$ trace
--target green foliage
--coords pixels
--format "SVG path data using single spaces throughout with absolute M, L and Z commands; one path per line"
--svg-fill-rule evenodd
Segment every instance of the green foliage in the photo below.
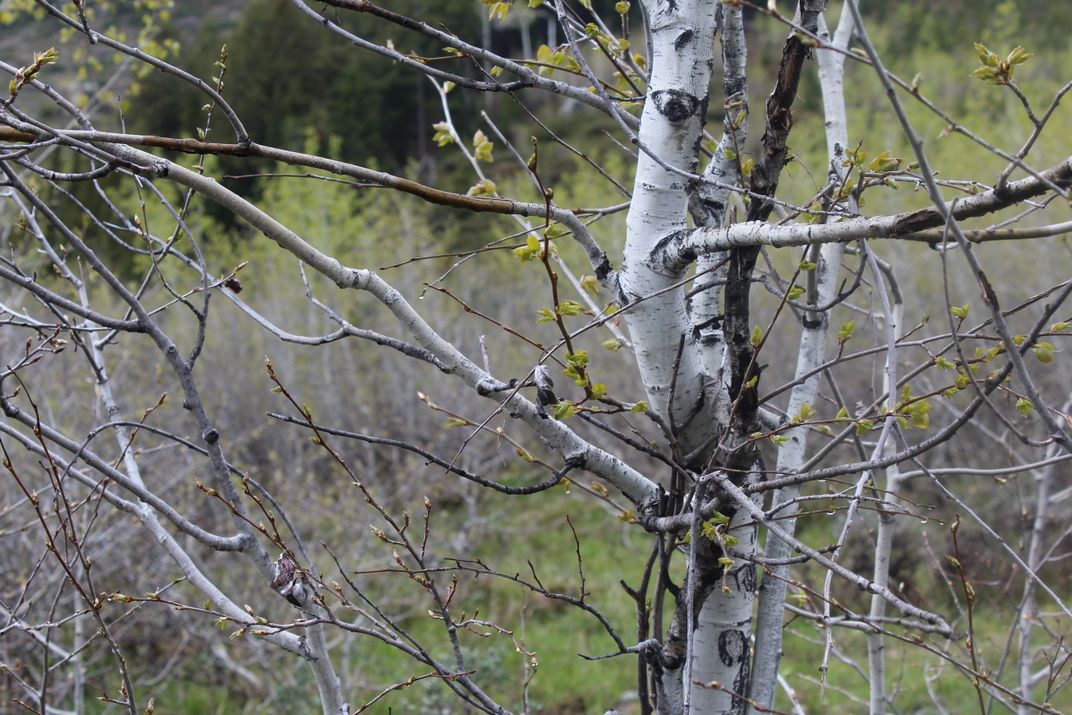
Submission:
M 551 413 L 554 418 L 558 420 L 563 420 L 567 419 L 576 413 L 576 406 L 567 400 L 563 400 L 551 406 Z
M 10 99 L 14 99 L 21 88 L 36 78 L 45 65 L 56 63 L 59 59 L 57 51 L 54 47 L 50 48 L 42 52 L 34 52 L 32 63 L 17 70 L 14 77 L 9 83 L 9 91 Z
M 815 414 L 815 408 L 809 403 L 806 402 L 801 404 L 796 415 L 793 416 L 791 422 L 795 424 L 800 424 L 812 418 Z
M 1015 67 L 1027 61 L 1033 54 L 1028 52 L 1021 46 L 1017 46 L 1010 51 L 1005 59 L 1001 59 L 994 53 L 980 43 L 975 43 L 975 49 L 982 66 L 975 70 L 972 75 L 985 82 L 1001 85 L 1011 83 Z
M 371 52 L 362 52 L 307 17 L 286 0 L 259 0 L 249 3 L 233 29 L 209 26 L 198 32 L 196 40 L 183 46 L 177 62 L 205 78 L 213 76 L 212 66 L 220 46 L 226 43 L 230 52 L 226 96 L 256 141 L 293 148 L 306 144 L 308 128 L 315 127 L 316 151 L 326 151 L 331 137 L 341 137 L 335 156 L 349 161 L 364 162 L 372 155 L 396 169 L 424 149 L 426 125 L 419 118 L 438 113 L 438 97 L 424 82 L 416 83 L 411 70 Z M 133 101 L 129 115 L 136 131 L 176 136 L 191 136 L 203 122 L 204 97 L 187 84 L 166 75 L 153 79 Z M 470 10 L 457 4 L 447 3 L 428 7 L 423 20 L 464 34 L 479 20 Z M 385 24 L 358 12 L 347 17 L 347 29 L 373 41 L 384 40 Z M 402 51 L 435 56 L 442 50 L 437 44 L 419 35 L 407 35 Z M 249 159 L 222 161 L 226 173 L 252 174 Z M 458 121 L 470 115 L 469 104 L 456 108 Z M 239 186 L 245 193 L 255 190 L 252 181 Z M 217 130 L 224 134 L 228 130 L 218 121 Z
M 494 146 L 492 142 L 486 136 L 483 131 L 478 129 L 473 138 L 473 146 L 474 156 L 477 161 L 489 162 L 493 161 L 492 151 Z

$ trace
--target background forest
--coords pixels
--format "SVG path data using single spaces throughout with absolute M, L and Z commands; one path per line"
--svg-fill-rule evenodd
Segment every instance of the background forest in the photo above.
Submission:
M 469 161 L 433 127 L 445 119 L 440 95 L 427 79 L 328 34 L 284 0 L 144 2 L 97 4 L 97 23 L 205 78 L 220 77 L 227 97 L 257 141 L 353 161 L 462 193 L 481 189 Z M 198 369 L 236 463 L 301 510 L 297 528 L 343 549 L 348 562 L 366 570 L 391 567 L 391 549 L 372 534 L 349 481 L 305 432 L 268 415 L 288 412 L 264 369 L 266 355 L 282 381 L 319 421 L 413 441 L 439 455 L 454 455 L 487 408 L 450 381 L 428 392 L 419 369 L 355 340 L 313 349 L 280 341 L 221 300 L 215 309 L 234 316 L 233 331 L 211 333 Z M 339 180 L 322 180 L 259 159 L 206 157 L 205 169 L 343 262 L 376 267 L 421 308 L 428 321 L 469 355 L 486 355 L 501 375 L 526 374 L 534 352 L 503 327 L 552 341 L 554 328 L 536 323 L 547 297 L 513 250 L 523 245 L 514 222 L 437 208 L 397 193 Z M 636 608 L 619 584 L 623 564 L 639 557 L 630 513 L 599 481 L 565 479 L 552 497 L 526 501 L 523 519 L 513 501 L 449 477 L 421 456 L 384 446 L 347 442 L 337 445 L 385 506 L 417 513 L 426 495 L 436 505 L 440 548 L 539 580 L 551 591 L 586 592 L 628 632 Z M 1026 136 L 1030 127 L 1015 96 L 972 79 L 977 41 L 1001 53 L 1021 44 L 1036 56 L 1019 70 L 1020 86 L 1043 103 L 1066 81 L 1072 60 L 1068 3 L 1045 0 L 910 1 L 862 3 L 873 37 L 898 74 L 917 79 L 959 121 L 997 138 Z M 467 610 L 515 628 L 465 634 L 482 671 L 500 673 L 498 698 L 545 713 L 593 713 L 634 686 L 636 665 L 622 658 L 590 663 L 577 656 L 611 650 L 599 622 L 501 580 L 476 580 L 461 587 Z M 165 608 L 139 605 L 117 624 L 116 637 L 130 652 L 134 674 L 167 682 L 155 697 L 157 713 L 306 712 L 317 710 L 310 673 L 251 640 L 223 642 L 208 618 L 195 629 Z M 504 95 L 450 95 L 452 120 L 465 141 L 479 130 L 494 144 L 492 160 L 479 165 L 502 194 L 538 200 L 496 133 L 527 149 L 531 110 L 582 157 L 556 146 L 541 158 L 541 172 L 561 206 L 608 206 L 624 200 L 614 184 L 631 185 L 633 163 L 628 150 L 609 137 L 610 119 L 543 109 L 538 95 L 523 108 Z M 313 301 L 332 289 L 320 275 L 299 276 L 298 262 L 210 203 L 194 198 L 186 221 L 205 238 L 209 267 L 221 276 L 235 270 L 234 293 L 277 324 L 304 336 L 327 333 L 335 324 Z M 80 95 L 82 107 L 123 123 L 129 132 L 212 139 L 217 117 L 208 123 L 203 97 L 175 78 L 120 63 L 73 37 L 48 80 Z M 488 19 L 488 6 L 474 0 L 400 0 L 386 4 L 512 56 L 539 57 L 540 47 L 559 44 L 551 14 L 517 5 L 505 23 Z M 830 662 L 832 687 L 821 687 L 810 645 L 823 637 L 813 623 L 789 623 L 783 673 L 810 712 L 864 711 L 866 676 L 848 659 L 863 652 L 863 635 L 838 637 L 847 659 Z M 955 509 L 922 479 L 902 492 L 934 553 L 896 552 L 891 584 L 924 608 L 961 598 L 940 573 Z M 998 670 L 1011 635 L 998 611 L 1019 599 L 1014 565 L 975 545 L 978 532 L 965 525 L 961 557 L 978 591 L 977 646 Z M 970 682 L 913 648 L 889 644 L 899 712 L 928 712 L 934 695 L 956 713 L 976 698 Z M 826 157 L 817 81 L 804 77 L 783 185 L 785 201 L 806 203 L 824 183 Z M 1010 241 L 986 246 L 1006 266 L 999 289 L 1010 306 L 1072 275 L 1072 246 L 1062 239 L 1024 246 Z M 859 152 L 905 157 L 911 154 L 880 93 L 855 90 L 874 79 L 852 66 L 846 75 L 851 136 L 865 138 Z M 89 398 L 94 388 L 71 354 L 48 361 L 56 389 L 38 398 L 51 422 L 82 434 L 101 420 Z M 940 173 L 953 177 L 998 175 L 1002 161 L 964 150 L 966 141 L 920 107 L 908 107 Z M 505 433 L 472 440 L 460 454 L 460 466 L 508 483 L 530 481 L 538 455 Z M 1016 477 L 972 478 L 959 486 L 1003 535 L 1026 531 L 1028 509 Z M 96 558 L 110 591 L 124 592 L 124 575 L 138 572 L 138 558 L 160 559 L 135 524 L 110 516 L 93 538 L 116 545 Z M 939 449 L 931 463 L 960 468 L 1005 467 L 1019 447 L 989 415 L 972 426 L 985 450 L 964 439 Z M 0 57 L 26 59 L 49 44 L 29 2 L 0 2 Z M 395 651 L 364 640 L 340 661 L 369 699 L 408 667 Z M 610 332 L 584 336 L 581 347 L 598 357 L 598 380 L 629 400 L 639 400 L 631 365 Z M 158 353 L 124 351 L 112 375 L 144 396 L 133 412 L 153 409 L 164 393 Z M 900 271 L 899 290 L 909 296 L 907 325 L 945 317 L 945 290 L 930 271 Z M 33 552 L 15 536 L 22 524 L 3 515 L 15 492 L 0 486 L 0 602 L 19 588 L 3 576 Z M 196 494 L 194 466 L 148 436 L 139 452 L 173 491 Z M 458 712 L 442 688 L 428 680 L 394 692 L 377 712 Z M 415 633 L 438 628 L 407 584 L 378 579 L 369 585 Z M 752 65 L 777 67 L 785 28 L 746 16 Z M 774 333 L 762 381 L 769 391 L 789 381 L 797 334 Z M 158 204 L 117 183 L 112 192 L 149 230 L 170 220 Z M 869 194 L 869 213 L 896 212 L 925 204 L 921 190 L 903 187 Z M 1072 105 L 1065 105 L 1040 141 L 1039 155 L 1065 156 L 1072 131 Z M 890 243 L 878 248 L 883 259 L 923 267 L 939 260 L 927 243 Z M 85 235 L 133 277 L 144 271 L 142 260 L 88 224 Z M 36 248 L 13 216 L 0 214 L 0 250 L 31 257 Z M 370 301 L 349 301 L 342 318 L 389 333 L 391 317 Z M 609 253 L 621 253 L 625 213 L 604 214 L 592 227 Z M 860 318 L 845 350 L 883 340 L 872 313 Z M 800 537 L 815 546 L 830 542 L 835 525 L 808 518 Z M 1044 378 L 1052 391 L 1072 385 L 1072 362 L 1057 360 Z M 360 14 L 348 19 L 355 31 L 383 42 L 384 25 Z M 193 426 L 171 395 L 155 408 L 159 419 Z M 442 48 L 399 32 L 398 49 L 434 56 Z M 947 275 L 954 294 L 975 294 L 973 277 L 960 267 Z M 1072 520 L 1072 499 L 1057 498 L 1052 527 L 1059 532 Z M 1058 562 L 1047 581 L 1072 596 L 1072 571 Z M 766 257 L 773 269 L 792 272 L 798 255 L 773 251 Z M 0 664 L 17 669 L 17 644 L 0 636 Z M 72 198 L 94 207 L 102 201 L 91 185 L 73 185 Z M 860 381 L 874 381 L 882 362 L 854 362 Z M 843 561 L 870 558 L 866 545 L 849 542 Z M 495 322 L 464 320 L 466 307 L 495 316 Z M 0 359 L 19 353 L 0 329 Z M 598 304 L 613 300 L 579 275 Z M 1067 206 L 1042 213 L 1053 222 L 1067 220 Z M 1072 689 L 1051 705 L 1072 711 Z M 478 272 L 455 272 L 460 261 L 481 266 Z M 601 165 L 607 176 L 594 179 L 588 161 Z M 765 97 L 769 87 L 752 86 L 752 96 Z M 277 658 L 279 669 L 252 667 Z

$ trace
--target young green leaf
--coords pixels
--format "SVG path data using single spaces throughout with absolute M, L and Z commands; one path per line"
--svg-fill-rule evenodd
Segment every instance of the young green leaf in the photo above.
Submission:
M 497 185 L 492 181 L 486 178 L 480 180 L 467 191 L 467 195 L 472 196 L 495 196 L 497 193 Z
M 848 321 L 839 328 L 837 335 L 838 344 L 844 344 L 852 337 L 855 326 L 855 321 Z
M 477 130 L 473 138 L 473 143 L 474 155 L 477 161 L 492 162 L 493 158 L 492 154 L 493 144 L 481 130 Z
M 567 316 L 575 316 L 579 314 L 583 311 L 583 306 L 575 301 L 571 300 L 567 300 L 557 306 L 557 310 L 560 315 Z
M 1028 417 L 1034 407 L 1033 403 L 1025 398 L 1019 398 L 1016 403 L 1016 409 L 1018 410 L 1022 417 Z
M 557 420 L 565 420 L 572 416 L 576 413 L 576 406 L 567 400 L 563 400 L 551 406 L 551 415 Z

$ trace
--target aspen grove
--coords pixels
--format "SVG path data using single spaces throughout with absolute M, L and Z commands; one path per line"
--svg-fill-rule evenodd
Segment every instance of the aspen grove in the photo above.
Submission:
M 375 71 L 317 91 L 333 68 L 291 63 L 285 80 L 354 104 L 357 124 L 419 95 L 420 162 L 345 157 L 347 142 L 278 110 L 250 117 L 235 102 L 244 79 L 233 63 L 268 61 L 277 48 L 213 48 L 211 74 L 190 69 L 159 27 L 170 3 L 35 2 L 0 3 L 0 21 L 37 45 L 29 55 L 0 54 L 9 89 L 0 99 L 0 544 L 0 708 L 40 713 L 216 711 L 184 704 L 184 680 L 214 682 L 227 712 L 582 712 L 692 714 L 794 712 L 1068 712 L 1072 583 L 1068 579 L 1072 363 L 1062 355 L 1072 328 L 1072 260 L 1067 249 L 1072 181 L 1067 112 L 1068 66 L 1033 50 L 957 37 L 960 66 L 945 81 L 1002 109 L 988 122 L 966 117 L 932 72 L 888 51 L 867 2 L 714 0 L 463 0 L 474 26 L 455 26 L 431 3 L 334 0 L 275 2 L 290 24 L 409 83 L 378 97 Z M 171 134 L 140 132 L 136 94 L 158 84 L 195 96 L 201 122 Z M 108 19 L 126 4 L 144 18 L 137 38 Z M 551 663 L 540 624 L 568 617 Z M 572 672 L 577 692 L 542 685 L 554 667 Z M 289 125 L 303 140 L 266 142 L 265 125 Z

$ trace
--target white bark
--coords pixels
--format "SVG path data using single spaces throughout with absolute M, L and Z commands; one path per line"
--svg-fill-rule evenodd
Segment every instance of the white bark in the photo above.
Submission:
M 113 291 L 129 304 L 126 318 L 113 320 L 94 310 L 80 281 L 47 242 L 42 240 L 44 253 L 80 295 L 81 302 L 54 292 L 51 280 L 38 282 L 36 273 L 24 272 L 12 257 L 0 266 L 0 279 L 24 290 L 58 313 L 55 328 L 85 329 L 101 327 L 121 333 L 146 333 L 166 356 L 184 390 L 185 404 L 200 425 L 214 475 L 236 515 L 237 536 L 211 534 L 187 517 L 142 481 L 138 466 L 146 464 L 131 450 L 137 430 L 117 427 L 121 399 L 113 395 L 104 361 L 108 339 L 85 349 L 99 379 L 99 398 L 110 421 L 98 430 L 113 430 L 122 458 L 115 467 L 89 449 L 88 441 L 81 447 L 50 424 L 38 425 L 6 398 L 3 405 L 10 420 L 0 420 L 0 435 L 12 438 L 32 454 L 43 455 L 53 444 L 63 456 L 48 456 L 76 483 L 96 486 L 96 481 L 76 466 L 79 460 L 98 472 L 112 487 L 101 491 L 102 502 L 136 517 L 170 557 L 189 584 L 201 590 L 216 609 L 240 626 L 255 626 L 256 620 L 204 570 L 203 545 L 220 552 L 242 551 L 263 573 L 268 564 L 264 543 L 249 529 L 242 510 L 249 506 L 236 495 L 215 429 L 211 430 L 193 378 L 194 357 L 186 361 L 155 318 L 168 308 L 148 309 L 141 291 L 134 293 L 54 215 L 46 202 L 17 179 L 17 165 L 32 166 L 26 159 L 45 145 L 72 150 L 82 158 L 109 163 L 81 179 L 113 173 L 173 181 L 208 198 L 261 231 L 277 245 L 337 284 L 342 301 L 362 290 L 379 302 L 374 306 L 407 332 L 412 343 L 362 330 L 360 335 L 433 365 L 489 400 L 491 419 L 508 418 L 521 421 L 571 468 L 581 466 L 625 494 L 638 508 L 643 527 L 673 533 L 672 576 L 646 571 L 636 597 L 641 645 L 633 646 L 611 631 L 620 654 L 639 653 L 658 678 L 659 710 L 663 715 L 771 712 L 777 686 L 789 687 L 779 675 L 786 592 L 794 553 L 803 554 L 813 568 L 825 573 L 826 586 L 819 597 L 821 612 L 788 606 L 791 611 L 826 627 L 828 635 L 824 666 L 833 646 L 833 624 L 864 632 L 869 653 L 870 713 L 877 715 L 893 705 L 885 686 L 884 635 L 868 627 L 885 623 L 953 638 L 954 633 L 942 616 L 911 605 L 889 587 L 890 558 L 895 539 L 895 516 L 900 510 L 897 488 L 907 479 L 893 462 L 940 443 L 971 418 L 979 401 L 946 434 L 929 437 L 897 455 L 892 442 L 896 421 L 891 409 L 896 405 L 898 331 L 902 325 L 901 305 L 891 309 L 876 258 L 865 246 L 869 238 L 911 238 L 953 247 L 944 232 L 952 229 L 963 252 L 973 261 L 966 239 L 954 220 L 985 216 L 1049 192 L 1068 194 L 1064 189 L 1072 179 L 1072 157 L 1042 173 L 1027 170 L 1028 178 L 1006 183 L 1004 173 L 997 189 L 966 197 L 953 204 L 943 204 L 920 142 L 908 124 L 885 71 L 860 28 L 872 65 L 883 82 L 922 166 L 919 174 L 900 173 L 892 179 L 927 184 L 936 206 L 895 215 L 842 219 L 837 215 L 845 205 L 836 206 L 822 224 L 772 224 L 761 221 L 727 225 L 726 216 L 732 185 L 741 181 L 732 152 L 743 157 L 748 125 L 739 103 L 747 101 L 742 7 L 727 0 L 642 0 L 650 54 L 642 119 L 627 114 L 608 98 L 607 90 L 577 45 L 587 18 L 582 12 L 568 13 L 564 1 L 553 5 L 590 87 L 543 78 L 535 68 L 499 57 L 486 48 L 467 44 L 447 32 L 360 1 L 325 0 L 325 4 L 345 11 L 374 12 L 387 22 L 438 40 L 484 68 L 499 67 L 518 78 L 476 80 L 451 74 L 444 63 L 424 61 L 353 35 L 304 0 L 292 0 L 308 16 L 351 42 L 434 78 L 447 109 L 443 81 L 454 78 L 465 87 L 491 92 L 533 87 L 565 97 L 574 109 L 596 108 L 611 115 L 640 149 L 626 225 L 627 235 L 622 269 L 618 274 L 579 217 L 588 210 L 570 210 L 544 202 L 524 203 L 505 198 L 476 198 L 453 193 L 347 163 L 251 143 L 236 116 L 222 103 L 239 141 L 229 144 L 95 131 L 75 107 L 37 80 L 33 84 L 79 121 L 81 130 L 55 130 L 25 114 L 12 101 L 0 106 L 0 137 L 6 154 L 0 164 L 11 188 L 20 187 L 14 198 L 34 236 L 44 238 L 33 217 L 45 215 L 66 235 Z M 549 418 L 545 410 L 525 398 L 532 384 L 525 380 L 508 384 L 495 378 L 486 352 L 482 366 L 432 328 L 399 291 L 373 271 L 346 265 L 211 178 L 134 147 L 151 147 L 192 153 L 257 157 L 327 171 L 414 196 L 433 204 L 464 210 L 508 215 L 529 233 L 534 229 L 524 216 L 544 216 L 569 228 L 604 288 L 618 291 L 641 379 L 641 387 L 661 424 L 669 424 L 670 462 L 674 462 L 675 487 L 696 477 L 697 490 L 690 500 L 686 486 L 665 500 L 659 483 L 610 451 L 599 449 L 571 429 L 572 424 Z M 808 458 L 808 428 L 757 416 L 758 347 L 747 339 L 750 328 L 764 319 L 748 312 L 750 287 L 761 274 L 753 274 L 758 247 L 807 246 L 807 260 L 817 264 L 813 272 L 800 275 L 808 282 L 805 297 L 794 304 L 806 303 L 795 373 L 799 381 L 788 395 L 787 411 L 791 416 L 820 401 L 818 385 L 824 369 L 836 363 L 859 359 L 880 349 L 869 349 L 826 362 L 830 308 L 837 300 L 844 242 L 860 240 L 882 300 L 887 331 L 885 389 L 888 397 L 870 406 L 886 413 L 883 430 L 870 458 L 851 466 L 840 460 L 837 466 L 813 471 Z M 776 196 L 799 78 L 806 56 L 817 56 L 826 115 L 826 136 L 833 179 L 844 179 L 843 159 L 849 142 L 842 85 L 844 54 L 859 18 L 856 0 L 848 0 L 836 36 L 831 39 L 820 17 L 821 38 L 829 44 L 811 51 L 801 37 L 810 35 L 825 0 L 801 0 L 794 26 L 805 24 L 809 31 L 791 34 L 768 109 L 762 154 L 750 179 L 749 218 L 766 219 Z M 1042 638 L 1037 599 L 1046 594 L 1068 615 L 1068 609 L 1038 575 L 1053 554 L 1045 552 L 1042 538 L 1054 484 L 1053 469 L 1038 474 L 1037 504 L 1026 562 L 975 513 L 946 491 L 958 509 L 979 520 L 985 533 L 998 541 L 1026 577 L 1020 610 L 1012 627 L 1019 636 L 1019 663 L 989 685 L 1000 703 L 1012 711 L 1018 696 L 1029 700 L 1034 686 L 1047 675 L 1046 668 L 1032 671 L 1032 641 Z M 845 491 L 850 500 L 842 532 L 833 548 L 818 550 L 794 535 L 802 486 L 788 486 L 772 494 L 772 511 L 764 511 L 761 498 L 748 494 L 750 482 L 766 472 L 786 477 L 781 485 L 849 471 L 858 474 L 855 492 Z M 322 624 L 381 639 L 422 663 L 431 664 L 447 688 L 464 689 L 474 697 L 477 709 L 505 712 L 468 680 L 463 652 L 445 603 L 433 590 L 454 651 L 455 667 L 449 668 L 432 660 L 420 645 L 404 642 L 407 635 L 379 613 L 389 628 L 373 618 L 369 625 L 334 622 Z M 324 632 L 317 626 L 269 634 L 265 639 L 311 662 L 325 714 L 343 715 L 349 712 L 342 685 L 330 658 Z M 839 563 L 839 553 L 862 505 L 872 477 L 886 488 L 879 504 L 874 567 L 870 574 L 858 573 Z M 712 70 L 715 35 L 721 18 L 726 19 L 722 42 L 727 115 L 722 140 L 702 180 L 696 173 Z M 992 319 L 1031 398 L 1052 429 L 1060 414 L 1046 410 L 1005 327 L 1004 315 L 994 299 Z M 868 616 L 831 616 L 838 607 L 832 586 L 834 575 L 872 596 Z M 661 599 L 672 593 L 677 605 L 670 629 L 663 628 L 661 607 L 655 620 L 661 633 L 652 634 L 643 594 L 649 593 L 654 579 Z M 359 331 L 348 323 L 329 336 L 309 337 L 287 334 L 228 294 L 245 313 L 281 338 L 315 346 Z M 701 503 L 732 515 L 726 532 L 738 540 L 730 547 L 723 537 L 702 537 Z M 773 467 L 760 461 L 753 433 L 761 429 L 776 430 L 787 438 Z M 1072 229 L 1072 221 L 1039 229 L 983 229 L 974 235 L 983 239 L 1049 236 Z M 753 629 L 757 524 L 766 527 L 766 573 Z M 199 272 L 205 297 L 214 288 L 203 265 L 178 252 L 174 258 Z M 539 365 L 532 374 L 544 396 L 551 394 L 546 365 Z M 103 45 L 147 61 L 143 53 L 101 36 Z M 681 591 L 665 580 L 680 581 L 682 551 L 688 552 Z M 928 350 L 939 337 L 924 336 L 912 345 Z M 58 179 L 50 169 L 35 168 L 50 180 L 69 182 L 74 173 Z M 44 325 L 31 317 L 12 313 L 12 317 L 31 327 Z M 581 284 L 563 262 L 561 272 L 578 290 Z M 66 651 L 42 636 L 38 643 L 54 653 Z M 921 371 L 940 364 L 932 353 L 920 363 Z M 887 603 L 908 616 L 902 619 L 886 617 Z M 165 277 L 162 271 L 149 272 L 142 287 Z M 685 287 L 696 262 L 691 298 L 686 300 Z M 614 50 L 611 62 L 638 62 Z M 463 149 L 479 177 L 484 176 L 473 155 Z M 725 291 L 707 282 L 729 277 Z M 684 547 L 678 539 L 689 526 L 691 538 Z M 0 61 L 0 70 L 13 75 L 19 70 Z M 766 14 L 786 22 L 771 3 Z M 727 255 L 735 269 L 716 268 Z M 1063 424 L 1054 435 L 1070 443 Z M 614 34 L 602 20 L 595 18 L 600 31 Z M 603 216 L 623 205 L 592 211 Z M 845 215 L 858 215 L 851 200 Z M 987 394 L 999 385 L 1000 377 L 986 387 Z M 7 142 L 40 144 L 9 148 Z M 185 229 L 181 216 L 172 212 L 177 225 Z M 1031 339 L 1044 331 L 1041 319 Z M 825 449 L 811 459 L 817 462 L 829 452 Z M 214 101 L 223 102 L 217 91 L 208 93 Z M 782 305 L 781 322 L 792 312 Z M 718 558 L 732 556 L 728 569 Z M 588 306 L 597 314 L 600 307 L 588 299 Z M 623 440 L 636 448 L 639 443 L 629 436 Z M 660 652 L 653 647 L 666 632 Z M 152 61 L 153 67 L 166 68 L 164 61 Z M 6 232 L 0 226 L 0 243 L 7 240 Z M 75 328 L 69 315 L 84 321 Z M 37 441 L 27 435 L 38 426 Z M 1033 440 L 1026 430 L 1021 436 L 1027 443 Z M 1058 299 L 1057 306 L 1069 296 L 1066 290 Z M 696 228 L 687 227 L 690 211 Z M 997 680 L 1015 681 L 1019 675 L 1018 687 Z M 201 87 L 191 75 L 179 75 Z M 83 634 L 76 633 L 75 653 Z M 1033 137 L 1022 152 L 1025 160 Z M 22 205 L 22 194 L 32 206 Z M 638 431 L 636 439 L 650 438 Z M 632 41 L 639 46 L 639 32 Z M 794 700 L 793 711 L 802 710 Z
M 1020 608 L 1019 623 L 1019 694 L 1022 700 L 1018 707 L 1018 715 L 1025 715 L 1033 710 L 1027 704 L 1033 702 L 1031 696 L 1036 680 L 1032 667 L 1035 653 L 1031 645 L 1031 634 L 1039 619 L 1039 612 L 1036 594 L 1037 590 L 1035 580 L 1026 576 Z M 1035 477 L 1037 489 L 1034 513 L 1027 556 L 1027 566 L 1033 573 L 1037 573 L 1044 564 L 1043 538 L 1045 533 L 1056 466 L 1051 464 L 1039 471 Z M 1057 448 L 1051 448 L 1051 457 Z
M 746 701 L 741 697 L 747 694 L 750 676 L 752 623 L 755 583 L 755 567 L 750 561 L 736 560 L 700 608 L 694 639 L 693 683 L 720 683 L 722 689 L 692 685 L 691 693 L 692 713 L 743 713 Z M 750 557 L 755 551 L 757 527 L 753 518 L 745 509 L 737 509 L 726 532 L 739 540 L 733 551 Z M 759 507 L 758 497 L 752 500 Z
M 653 296 L 625 314 L 634 347 L 640 375 L 650 406 L 676 427 L 683 427 L 703 395 L 703 380 L 697 352 L 689 334 L 683 287 L 670 288 L 682 280 L 687 264 L 666 271 L 648 260 L 661 238 L 686 229 L 688 197 L 683 177 L 664 170 L 647 152 L 639 154 L 632 200 L 627 220 L 627 237 L 619 284 L 623 303 L 644 296 Z M 652 45 L 651 76 L 639 132 L 641 142 L 667 164 L 690 171 L 695 169 L 704 113 L 708 102 L 717 3 L 713 0 L 648 0 L 645 4 L 650 25 Z M 705 419 L 702 426 L 693 424 L 688 441 L 697 446 L 711 428 Z M 676 404 L 668 405 L 672 385 Z M 687 344 L 679 350 L 683 335 Z
M 883 489 L 874 553 L 873 581 L 884 588 L 889 584 L 889 569 L 896 526 L 895 519 L 902 502 L 897 492 L 903 482 L 898 464 L 894 464 L 884 470 L 875 470 L 876 482 L 881 484 L 884 472 L 886 477 Z M 885 635 L 881 632 L 870 632 L 867 637 L 870 685 L 870 715 L 881 715 L 885 710 L 887 698 L 885 683 Z M 887 366 L 884 390 L 889 396 L 889 409 L 893 410 L 896 402 L 896 353 L 892 344 L 900 339 L 903 328 L 903 303 L 898 302 L 893 307 L 892 316 L 887 316 L 888 328 L 892 333 L 891 348 L 887 354 Z M 873 594 L 868 617 L 877 625 L 886 614 L 886 602 Z M 897 451 L 891 439 L 886 447 L 887 454 Z M 884 291 L 880 275 L 877 279 L 879 289 Z
M 776 226 L 758 221 L 740 223 L 718 229 L 699 228 L 687 233 L 669 237 L 651 261 L 669 271 L 692 260 L 699 255 L 746 246 L 788 247 L 872 239 L 909 237 L 945 225 L 943 213 L 951 211 L 956 219 L 982 216 L 1049 190 L 1051 184 L 1067 182 L 1072 175 L 1072 156 L 1040 173 L 1045 181 L 1031 177 L 1008 183 L 1005 193 L 1000 194 L 993 190 L 958 199 L 955 206 L 945 203 L 945 212 L 930 208 L 888 216 L 863 217 L 825 224 L 791 224 Z M 1021 235 L 1025 237 L 1054 235 L 1046 230 Z M 940 241 L 940 236 L 933 237 L 928 233 L 927 240 Z
M 776 563 L 791 556 L 792 550 L 789 543 L 768 533 L 764 557 L 774 562 L 761 582 L 757 618 L 755 652 L 750 697 L 754 704 L 749 706 L 749 712 L 772 707 L 781 655 L 782 626 L 789 565 Z M 826 121 L 828 157 L 840 176 L 844 169 L 841 165 L 847 141 L 847 117 L 843 89 L 844 55 L 832 50 L 818 50 L 817 57 Z M 796 377 L 807 375 L 824 362 L 829 320 L 826 313 L 815 314 L 807 313 L 797 357 Z M 827 305 L 836 295 L 843 249 L 842 244 L 825 244 L 819 254 L 816 269 L 817 292 L 808 299 L 816 305 Z M 796 427 L 784 433 L 789 440 L 779 449 L 776 474 L 788 474 L 797 471 L 805 463 L 808 427 Z M 787 533 L 795 533 L 797 507 L 795 502 L 800 492 L 800 485 L 794 485 L 775 492 L 771 500 L 772 510 L 782 506 L 776 515 Z M 802 405 L 815 403 L 821 375 L 816 374 L 797 385 L 791 393 L 787 410 L 791 416 L 799 413 Z M 854 24 L 850 13 L 843 13 L 832 45 L 844 50 L 851 39 Z M 820 36 L 828 34 L 825 24 L 821 19 Z
M 747 49 L 745 40 L 742 8 L 724 4 L 720 37 L 722 49 L 724 81 L 724 133 L 703 175 L 719 183 L 701 183 L 689 201 L 695 226 L 717 228 L 724 224 L 732 195 L 729 188 L 739 181 L 739 161 L 747 139 L 749 110 L 746 77 Z M 722 285 L 728 273 L 724 251 L 703 255 L 697 260 L 694 290 L 701 286 L 708 286 L 695 296 L 689 305 L 690 333 L 696 336 L 700 358 L 707 385 L 708 412 L 722 425 L 728 418 L 728 377 L 723 370 L 726 353 L 725 335 L 721 325 L 722 303 Z
M 755 590 L 755 566 L 748 561 L 737 559 L 700 606 L 691 645 L 692 664 L 690 676 L 694 683 L 720 683 L 729 691 L 685 683 L 694 712 L 741 713 L 745 702 L 733 694 L 746 695 L 748 687 L 751 657 L 752 614 Z M 748 124 L 748 100 L 745 69 L 747 59 L 742 8 L 724 4 L 721 39 L 724 73 L 724 134 L 704 174 L 723 185 L 703 184 L 692 197 L 691 210 L 696 226 L 717 227 L 724 223 L 731 195 L 728 188 L 739 180 L 738 163 L 747 138 Z M 695 297 L 690 306 L 691 334 L 696 335 L 707 383 L 708 412 L 712 420 L 724 426 L 729 418 L 728 376 L 724 368 L 726 345 L 720 323 L 722 291 L 720 285 L 711 285 Z M 738 510 L 731 519 L 727 533 L 738 539 L 734 552 L 746 559 L 754 555 L 757 530 L 743 510 Z M 701 257 L 697 262 L 697 284 L 715 283 L 726 278 L 725 254 L 718 253 Z

